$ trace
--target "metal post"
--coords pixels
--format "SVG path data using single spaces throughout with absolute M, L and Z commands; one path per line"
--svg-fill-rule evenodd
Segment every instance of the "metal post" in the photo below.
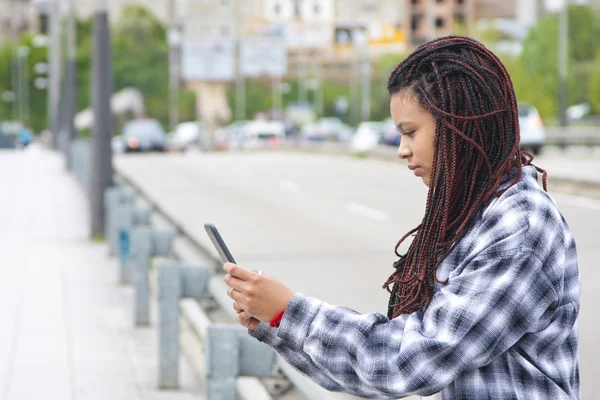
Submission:
M 67 44 L 67 69 L 66 76 L 65 101 L 65 116 L 64 127 L 66 134 L 64 140 L 64 144 L 68 169 L 72 171 L 73 167 L 72 153 L 70 150 L 72 144 L 76 137 L 76 132 L 74 122 L 76 111 L 76 23 L 75 0 L 69 0 L 68 19 Z
M 136 326 L 146 326 L 150 324 L 149 274 L 150 264 L 152 256 L 165 256 L 170 254 L 172 250 L 172 244 L 174 236 L 174 231 L 169 229 L 165 230 L 155 230 L 147 226 L 133 228 L 132 235 L 132 242 L 134 255 L 133 260 L 133 281 L 135 290 L 134 301 L 134 318 Z
M 559 41 L 559 114 L 561 127 L 566 127 L 568 123 L 566 114 L 567 100 L 567 92 L 568 56 L 568 33 L 569 29 L 568 24 L 568 0 L 565 0 L 562 8 L 560 14 Z
M 207 329 L 206 348 L 206 377 L 207 399 L 232 400 L 236 399 L 236 388 L 235 381 L 238 376 L 271 377 L 275 359 L 275 352 L 263 343 L 257 341 L 248 336 L 246 329 L 238 325 L 212 323 Z
M 61 43 L 60 22 L 61 18 L 60 7 L 57 1 L 51 1 L 49 7 L 49 27 L 50 37 L 49 60 L 50 67 L 49 76 L 50 80 L 48 94 L 48 122 L 53 135 L 53 144 L 55 148 L 59 148 L 61 140 L 59 136 L 60 128 L 60 113 L 62 72 L 61 69 Z
M 176 388 L 180 385 L 178 381 L 179 371 L 179 299 L 186 297 L 200 299 L 204 297 L 207 290 L 207 285 L 210 275 L 210 267 L 190 266 L 178 263 L 166 263 L 158 266 L 159 306 L 159 388 Z
M 316 67 L 316 71 L 317 79 L 319 83 L 315 97 L 315 104 L 316 104 L 315 108 L 318 115 L 322 117 L 324 114 L 324 88 L 323 67 L 323 63 L 318 63 Z
M 370 89 L 371 69 L 370 62 L 368 46 L 363 49 L 364 55 L 361 71 L 361 117 L 363 121 L 368 121 L 370 118 L 370 110 L 371 106 L 370 101 Z
M 297 76 L 298 84 L 297 82 L 298 88 L 298 102 L 303 103 L 307 101 L 307 97 L 306 76 L 306 68 L 304 55 L 301 48 L 298 53 L 297 62 Z
M 178 307 L 181 296 L 181 280 L 178 266 L 175 264 L 165 264 L 159 266 L 158 273 L 159 295 L 159 377 L 159 388 L 168 389 L 173 389 L 178 388 L 179 384 L 179 316 Z
M 239 373 L 240 368 L 239 363 L 239 348 L 240 344 L 238 332 L 229 325 L 221 324 L 210 324 L 207 330 L 206 350 L 205 350 L 207 378 L 206 381 L 207 399 L 235 400 L 237 398 L 236 393 L 235 380 Z
M 132 240 L 135 254 L 132 279 L 135 286 L 134 307 L 134 317 L 135 325 L 149 325 L 150 321 L 148 271 L 152 254 L 152 231 L 150 227 L 141 227 L 133 229 Z
M 131 246 L 131 232 L 135 227 L 150 226 L 150 208 L 144 207 L 139 207 L 131 203 L 121 205 L 119 211 L 119 215 L 124 215 L 126 219 L 122 221 L 118 233 L 119 248 L 118 246 L 120 268 L 119 269 L 119 280 L 120 284 L 128 284 L 132 282 L 132 260 L 134 256 Z
M 356 53 L 352 58 L 350 66 L 350 89 L 349 93 L 350 101 L 350 114 L 349 118 L 352 124 L 357 124 L 360 122 L 359 101 L 359 72 L 359 60 L 360 58 Z
M 17 112 L 17 116 L 18 120 L 24 123 L 23 116 L 23 88 L 22 90 L 23 84 L 22 85 L 23 77 L 23 68 L 22 63 L 21 48 L 17 42 L 16 55 L 16 92 Z
M 29 48 L 25 46 L 26 51 L 24 51 L 24 59 L 23 82 L 23 89 L 22 93 L 23 103 L 23 118 L 24 124 L 29 125 L 31 124 L 30 119 L 30 110 L 29 87 Z
M 20 19 L 19 10 L 20 3 L 18 2 L 12 4 L 11 12 L 12 16 L 10 23 L 11 23 L 11 37 L 12 41 L 11 50 L 11 90 L 13 94 L 12 107 L 12 120 L 16 122 L 19 118 L 18 88 L 19 82 L 19 59 L 17 50 L 18 48 L 18 27 Z
M 169 50 L 169 126 L 173 130 L 179 122 L 179 98 L 180 72 L 181 45 L 182 33 L 180 2 L 177 0 L 170 0 L 169 7 L 169 18 L 170 26 L 168 34 Z
M 235 113 L 237 121 L 246 119 L 246 84 L 245 77 L 243 72 L 241 59 L 243 38 L 242 25 L 240 19 L 240 6 L 233 6 L 231 7 L 234 11 L 235 31 L 235 44 L 236 75 L 236 81 L 235 83 L 236 93 L 235 99 L 236 101 Z
M 96 237 L 102 235 L 104 231 L 104 207 L 103 202 L 105 189 L 112 186 L 113 169 L 112 162 L 111 137 L 112 119 L 110 103 L 112 90 L 111 65 L 112 67 L 109 37 L 108 13 L 105 1 L 100 3 L 95 15 L 94 28 L 94 51 L 92 56 L 93 68 L 93 83 L 92 88 L 94 116 L 94 126 L 92 140 L 93 156 L 91 199 L 91 236 Z

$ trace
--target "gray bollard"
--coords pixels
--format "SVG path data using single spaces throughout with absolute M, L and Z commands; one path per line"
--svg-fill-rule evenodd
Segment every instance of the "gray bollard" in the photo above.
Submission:
M 172 250 L 172 245 L 175 234 L 174 229 L 164 229 L 160 230 L 151 228 L 146 226 L 132 228 L 132 245 L 133 249 L 132 258 L 133 267 L 132 272 L 132 278 L 135 290 L 134 301 L 134 316 L 135 324 L 139 326 L 146 326 L 150 324 L 149 277 L 150 262 L 153 256 L 167 256 L 171 254 Z
M 179 299 L 186 297 L 200 299 L 205 296 L 210 275 L 210 267 L 189 266 L 176 262 L 171 263 L 162 263 L 158 268 L 159 302 L 159 389 L 174 389 L 179 387 L 179 355 L 180 351 L 179 334 Z
M 237 400 L 236 385 L 236 377 L 241 376 L 266 377 L 272 376 L 275 359 L 275 352 L 266 345 L 248 336 L 247 329 L 240 326 L 228 324 L 212 324 L 208 326 L 206 345 L 206 387 L 208 400 Z
M 118 209 L 117 216 L 118 243 L 119 267 L 119 283 L 124 284 L 132 283 L 132 277 L 131 267 L 133 256 L 133 250 L 131 244 L 131 232 L 135 227 L 146 226 L 150 226 L 150 215 L 151 211 L 150 207 L 142 206 L 123 205 Z
M 135 192 L 131 187 L 113 186 L 105 190 L 106 223 L 105 226 L 105 235 L 109 248 L 109 253 L 112 255 L 118 254 L 119 238 L 119 234 L 120 228 L 131 228 L 129 211 L 124 211 L 123 208 L 132 208 L 134 203 L 135 196 Z

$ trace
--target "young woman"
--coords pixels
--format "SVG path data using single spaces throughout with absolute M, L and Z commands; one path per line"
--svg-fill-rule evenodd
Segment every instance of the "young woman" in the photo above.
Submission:
M 392 71 L 388 84 L 391 115 L 402 136 L 397 156 L 408 161 L 408 166 L 429 188 L 426 210 L 421 224 L 401 239 L 396 249 L 395 271 L 384 285 L 390 291 L 388 314 L 360 314 L 347 308 L 330 305 L 300 293 L 294 293 L 274 278 L 229 263 L 223 265 L 239 323 L 249 328 L 251 335 L 271 346 L 291 364 L 325 388 L 365 397 L 398 398 L 412 394 L 429 395 L 441 392 L 443 399 L 579 399 L 578 330 L 576 329 L 580 300 L 576 245 L 565 221 L 546 190 L 546 173 L 531 164 L 532 156 L 519 151 L 518 107 L 509 74 L 496 56 L 479 43 L 466 37 L 441 37 L 420 47 Z M 398 254 L 398 247 L 410 235 L 415 235 L 406 254 Z M 543 190 L 538 183 L 538 172 L 543 172 Z

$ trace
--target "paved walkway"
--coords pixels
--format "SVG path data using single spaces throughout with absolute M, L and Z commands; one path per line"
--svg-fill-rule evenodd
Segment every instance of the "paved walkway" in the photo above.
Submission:
M 32 149 L 25 151 L 0 151 L 0 241 L 2 250 L 0 267 L 0 400 L 77 400 L 84 399 L 113 400 L 162 399 L 187 400 L 203 398 L 202 388 L 183 359 L 180 372 L 182 390 L 169 392 L 157 390 L 156 328 L 133 328 L 132 288 L 117 286 L 117 261 L 108 257 L 106 244 L 90 242 L 88 231 L 88 204 L 84 194 L 72 176 L 66 172 L 61 157 L 53 152 Z

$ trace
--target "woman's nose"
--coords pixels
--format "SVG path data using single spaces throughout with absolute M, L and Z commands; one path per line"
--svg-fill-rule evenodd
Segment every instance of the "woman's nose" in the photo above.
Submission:
M 410 155 L 410 150 L 409 146 L 404 142 L 406 141 L 401 139 L 397 152 L 397 156 L 402 159 L 407 159 Z

